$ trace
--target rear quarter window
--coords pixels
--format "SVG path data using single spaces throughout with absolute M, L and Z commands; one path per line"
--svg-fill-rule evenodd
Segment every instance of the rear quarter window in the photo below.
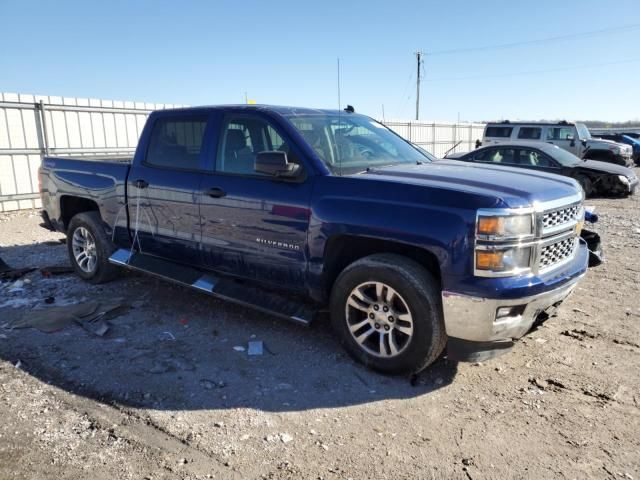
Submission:
M 486 137 L 505 138 L 510 138 L 513 128 L 511 127 L 491 126 L 486 128 L 485 135 Z

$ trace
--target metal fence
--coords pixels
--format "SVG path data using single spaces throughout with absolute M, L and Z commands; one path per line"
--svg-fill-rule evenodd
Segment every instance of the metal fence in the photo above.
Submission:
M 636 133 L 640 134 L 640 127 L 636 126 L 631 126 L 627 127 L 619 127 L 597 128 L 589 128 L 590 133 L 593 135 L 606 134 L 625 133 L 629 132 L 632 133 Z
M 0 93 L 0 211 L 34 208 L 40 208 L 37 171 L 44 155 L 75 156 L 132 155 L 147 116 L 151 110 L 177 107 L 181 105 L 156 104 L 136 102 Z
M 384 121 L 385 125 L 409 141 L 424 148 L 438 157 L 443 157 L 448 151 L 453 152 L 469 151 L 474 149 L 476 140 L 481 140 L 485 124 L 459 123 L 433 123 L 418 121 Z
M 183 105 L 145 103 L 129 101 L 121 101 L 0 93 L 0 212 L 41 207 L 37 173 L 43 155 L 76 156 L 132 155 L 149 112 L 153 110 L 179 107 Z M 459 142 L 458 151 L 472 149 L 476 138 L 481 138 L 483 125 L 477 124 L 452 124 L 400 121 L 386 121 L 386 125 L 408 140 L 440 156 Z

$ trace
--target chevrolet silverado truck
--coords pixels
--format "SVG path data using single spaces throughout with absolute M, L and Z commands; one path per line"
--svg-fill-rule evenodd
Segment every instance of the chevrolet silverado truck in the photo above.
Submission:
M 570 294 L 587 269 L 588 249 L 578 236 L 584 219 L 583 192 L 574 179 L 549 174 L 447 160 L 436 162 L 383 125 L 350 109 L 332 110 L 247 105 L 203 107 L 153 112 L 147 120 L 133 159 L 83 159 L 44 157 L 39 174 L 45 227 L 66 233 L 69 257 L 78 276 L 95 284 L 115 278 L 120 267 L 148 273 L 209 294 L 307 325 L 327 310 L 338 339 L 355 359 L 385 373 L 417 372 L 434 362 L 446 348 L 450 359 L 478 361 L 504 352 L 551 312 Z

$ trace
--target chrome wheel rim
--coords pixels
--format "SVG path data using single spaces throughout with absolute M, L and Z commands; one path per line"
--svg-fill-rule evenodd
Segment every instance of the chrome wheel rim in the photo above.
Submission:
M 86 273 L 94 273 L 97 263 L 97 253 L 95 240 L 92 234 L 84 227 L 78 227 L 74 232 L 72 238 L 72 249 L 75 260 L 79 268 Z
M 352 290 L 347 299 L 345 315 L 348 329 L 352 337 L 361 348 L 371 355 L 382 358 L 390 358 L 401 354 L 410 344 L 414 332 L 412 315 L 407 303 L 400 294 L 387 284 L 380 282 L 366 282 L 359 285 Z

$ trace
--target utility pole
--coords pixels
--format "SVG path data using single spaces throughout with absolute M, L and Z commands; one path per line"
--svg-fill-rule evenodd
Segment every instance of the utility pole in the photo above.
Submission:
M 419 51 L 415 52 L 417 60 L 417 71 L 416 94 L 416 120 L 419 120 L 420 94 L 421 67 L 423 61 L 422 58 L 423 53 Z

